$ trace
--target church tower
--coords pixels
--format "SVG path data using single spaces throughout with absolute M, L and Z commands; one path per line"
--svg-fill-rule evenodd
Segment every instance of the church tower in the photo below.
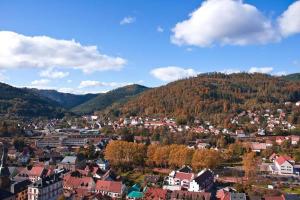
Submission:
M 2 189 L 9 190 L 10 188 L 10 177 L 9 179 L 10 173 L 8 167 L 6 165 L 7 153 L 7 149 L 4 143 L 2 143 L 2 153 L 1 157 L 0 172 L 0 188 Z

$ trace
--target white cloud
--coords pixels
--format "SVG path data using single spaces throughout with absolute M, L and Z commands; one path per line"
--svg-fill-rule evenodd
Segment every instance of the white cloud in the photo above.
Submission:
M 281 34 L 285 37 L 295 34 L 300 33 L 300 1 L 296 1 L 288 7 L 288 9 L 279 17 L 278 21 L 279 27 Z
M 172 42 L 178 45 L 192 45 L 202 47 L 212 46 L 216 44 L 227 45 L 263 44 L 274 41 L 278 41 L 280 37 L 274 27 L 271 20 L 266 17 L 254 6 L 245 3 L 241 0 L 208 0 L 203 2 L 200 7 L 189 15 L 189 19 L 178 23 L 176 25 L 172 30 L 174 34 L 170 37 Z
M 68 82 L 66 83 L 72 83 L 72 80 L 70 79 L 66 81 Z
M 50 82 L 50 80 L 46 79 L 42 79 L 38 80 L 35 80 L 31 82 L 31 85 L 35 87 L 42 87 L 47 86 Z
M 164 29 L 160 26 L 157 27 L 157 32 L 161 32 L 160 33 L 164 32 Z
M 125 59 L 118 57 L 113 57 L 100 53 L 96 46 L 84 46 L 73 40 L 60 40 L 45 36 L 27 36 L 13 32 L 7 31 L 0 31 L 0 69 L 23 68 L 51 68 L 56 67 L 78 69 L 82 70 L 85 73 L 91 73 L 96 71 L 113 70 L 120 70 L 126 63 Z
M 45 78 L 56 79 L 60 79 L 68 76 L 69 74 L 69 72 L 67 72 L 57 71 L 51 68 L 44 70 L 40 72 L 40 76 Z
M 81 81 L 79 87 L 77 88 L 81 88 L 96 87 L 112 87 L 114 88 L 121 87 L 132 84 L 133 83 L 125 83 L 109 82 L 102 82 L 90 80 L 85 80 L 87 81 Z
M 120 25 L 124 25 L 134 23 L 136 20 L 134 17 L 128 16 L 126 17 L 125 17 L 120 21 Z
M 174 81 L 180 79 L 196 76 L 199 73 L 194 70 L 195 69 L 188 68 L 190 69 L 185 69 L 180 67 L 174 66 L 167 66 L 169 67 L 165 67 L 157 68 L 153 69 L 150 73 L 156 78 L 163 81 L 168 82 Z
M 260 67 L 262 68 L 256 67 L 252 67 L 249 69 L 249 73 L 259 73 L 270 74 L 273 70 L 273 68 L 271 67 Z
M 4 70 L 0 70 L 0 82 L 3 82 L 9 79 L 5 74 L 5 71 Z
M 272 75 L 277 76 L 284 76 L 288 74 L 286 71 L 280 71 L 278 72 L 272 73 Z
M 222 72 L 220 73 L 228 74 L 241 73 L 241 70 L 237 69 L 226 69 L 219 72 Z

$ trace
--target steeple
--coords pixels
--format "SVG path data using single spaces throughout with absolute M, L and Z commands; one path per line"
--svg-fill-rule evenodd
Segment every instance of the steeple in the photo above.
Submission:
M 10 177 L 9 179 L 10 173 L 8 167 L 6 165 L 7 153 L 7 149 L 5 144 L 3 143 L 0 143 L 1 144 L 2 144 L 2 153 L 1 157 L 0 172 L 0 188 L 3 189 L 9 189 L 10 185 Z

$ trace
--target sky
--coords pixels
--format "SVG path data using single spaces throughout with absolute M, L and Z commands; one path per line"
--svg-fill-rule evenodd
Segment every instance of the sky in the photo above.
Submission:
M 30 87 L 42 89 L 55 89 L 59 91 L 80 94 L 105 92 L 115 88 L 134 83 L 152 87 L 163 85 L 182 78 L 195 76 L 200 73 L 211 72 L 235 73 L 240 72 L 258 72 L 271 74 L 276 76 L 293 73 L 300 72 L 300 0 L 186 0 L 82 0 L 53 0 L 49 1 L 31 0 L 0 0 L 0 81 L 18 87 Z

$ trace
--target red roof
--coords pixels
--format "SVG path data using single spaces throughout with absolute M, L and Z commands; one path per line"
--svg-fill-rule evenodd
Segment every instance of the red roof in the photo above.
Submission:
M 285 140 L 285 137 L 283 136 L 277 136 L 276 138 L 276 142 L 278 140 Z
M 283 163 L 287 161 L 288 162 L 292 162 L 293 161 L 291 157 L 287 156 L 279 156 L 278 159 L 277 157 L 275 161 L 280 165 L 284 164 Z
M 176 172 L 175 175 L 174 179 L 175 178 L 176 178 L 182 181 L 183 180 L 192 180 L 194 175 L 193 173 L 186 173 L 180 172 Z
M 40 166 L 36 166 L 32 167 L 32 168 L 28 173 L 29 176 L 36 176 L 41 177 L 45 169 L 44 167 Z
M 96 190 L 109 192 L 120 193 L 118 194 L 122 193 L 122 182 L 110 181 L 98 180 L 96 184 Z
M 94 182 L 92 177 L 74 177 L 69 174 L 65 176 L 63 182 L 64 180 L 64 185 L 65 187 L 69 187 L 73 189 L 76 188 L 91 188 L 93 184 L 93 182 Z
M 166 190 L 159 188 L 148 188 L 144 196 L 144 199 L 155 200 L 165 200 L 167 195 L 167 190 Z

